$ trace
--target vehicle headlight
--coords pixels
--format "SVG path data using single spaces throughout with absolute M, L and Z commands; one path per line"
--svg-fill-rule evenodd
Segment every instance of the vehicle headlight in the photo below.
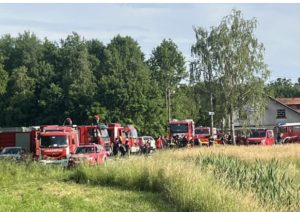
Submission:
M 260 143 L 265 143 L 266 140 L 264 139 L 260 141 L 262 142 Z

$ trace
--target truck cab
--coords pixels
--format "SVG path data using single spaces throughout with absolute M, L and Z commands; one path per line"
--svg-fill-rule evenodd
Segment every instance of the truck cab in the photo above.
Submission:
M 211 136 L 211 131 L 210 127 L 196 127 L 195 130 L 195 137 L 200 140 L 198 141 L 202 143 L 200 144 L 208 145 L 209 143 L 209 139 Z M 213 128 L 213 139 L 216 140 L 217 138 L 217 132 L 216 128 Z
M 121 143 L 125 145 L 127 143 L 129 147 L 131 153 L 134 153 L 139 152 L 139 143 L 138 134 L 136 128 L 132 125 L 128 125 L 124 127 L 119 123 L 110 123 L 112 124 L 108 124 L 108 132 L 110 139 L 110 140 L 112 144 L 116 138 L 120 138 L 121 139 Z
M 252 129 L 251 128 L 250 133 L 246 141 L 247 141 L 247 144 L 251 144 L 266 145 L 273 145 L 275 142 L 274 134 L 273 130 L 265 129 Z
M 80 140 L 80 144 L 82 145 L 85 144 L 90 144 L 92 143 L 102 145 L 109 153 L 110 149 L 110 140 L 106 125 L 102 124 L 98 124 L 100 125 L 92 125 L 78 126 Z
M 50 125 L 48 126 L 44 126 L 41 128 L 40 139 L 39 137 L 40 143 L 39 147 L 40 151 L 39 158 L 41 163 L 48 164 L 61 164 L 67 166 L 70 155 L 73 154 L 77 146 L 79 146 L 79 142 L 78 131 L 76 126 L 66 126 Z
M 168 139 L 169 143 L 175 142 L 178 146 L 186 146 L 189 142 L 193 142 L 193 141 L 195 134 L 195 128 L 193 120 L 189 119 L 181 121 L 174 120 L 170 121 L 168 127 Z

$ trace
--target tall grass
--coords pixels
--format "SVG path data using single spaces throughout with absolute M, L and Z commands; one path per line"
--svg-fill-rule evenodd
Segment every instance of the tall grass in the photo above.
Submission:
M 205 155 L 200 154 L 195 160 L 196 164 L 203 169 L 209 168 L 218 179 L 226 184 L 239 190 L 248 190 L 257 194 L 262 203 L 271 202 L 278 208 L 282 207 L 286 207 L 290 210 L 295 210 L 300 208 L 300 185 L 295 184 L 292 178 L 290 178 L 284 170 L 284 166 L 274 159 L 268 162 L 260 160 L 256 160 L 255 162 L 245 162 L 231 156 L 221 155 Z
M 89 167 L 81 167 L 77 169 L 71 174 L 69 179 L 79 183 L 94 185 L 117 186 L 125 189 L 144 190 L 155 192 L 160 192 L 164 198 L 173 204 L 175 210 L 184 211 L 258 211 L 263 209 L 248 195 L 243 196 L 238 192 L 216 183 L 211 176 L 201 172 L 196 168 L 194 164 L 188 164 L 182 161 L 162 160 L 163 156 L 149 158 L 135 158 L 127 160 L 122 160 L 116 163 L 112 163 L 106 167 L 93 168 Z
M 169 203 L 163 200 L 161 195 L 156 193 L 126 190 L 119 188 L 103 187 L 86 185 L 79 185 L 69 181 L 67 177 L 76 170 L 71 170 L 65 169 L 59 166 L 46 166 L 38 163 L 24 162 L 20 163 L 8 160 L 0 160 L 0 211 L 18 211 L 22 212 L 27 211 L 171 211 Z
M 289 148 L 265 148 L 257 147 L 243 148 L 229 147 L 192 149 L 184 150 L 174 150 L 159 152 L 149 157 L 131 157 L 127 159 L 109 160 L 107 166 L 95 167 L 83 166 L 70 170 L 57 166 L 44 166 L 34 162 L 17 163 L 6 161 L 0 161 L 0 187 L 7 192 L 0 193 L 0 210 L 3 205 L 9 210 L 15 210 L 17 203 L 30 209 L 62 210 L 73 210 L 77 208 L 88 208 L 95 211 L 95 205 L 85 196 L 87 195 L 95 201 L 102 202 L 112 202 L 113 194 L 110 190 L 114 188 L 119 197 L 124 196 L 123 191 L 135 197 L 139 194 L 153 198 L 146 207 L 138 207 L 147 211 L 154 207 L 153 203 L 159 198 L 158 204 L 169 205 L 165 207 L 158 207 L 155 211 L 166 211 L 171 204 L 171 211 L 293 211 L 299 211 L 300 195 L 299 179 L 295 180 L 299 176 L 299 158 L 296 154 L 300 149 L 290 146 L 294 155 L 290 158 L 286 152 Z M 248 152 L 260 151 L 260 159 L 255 160 Z M 274 151 L 281 156 L 278 160 L 274 160 Z M 146 203 L 147 198 L 138 200 L 138 204 Z M 137 205 L 134 197 L 126 200 Z M 117 204 L 117 210 L 123 207 Z M 100 195 L 103 189 L 103 197 Z M 49 199 L 53 204 L 48 203 Z M 35 205 L 34 209 L 31 204 Z

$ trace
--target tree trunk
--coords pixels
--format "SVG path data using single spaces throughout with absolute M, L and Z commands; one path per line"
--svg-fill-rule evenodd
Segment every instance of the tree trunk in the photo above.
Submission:
M 213 112 L 214 112 L 213 105 L 213 100 L 212 89 L 210 92 L 210 111 Z M 212 140 L 213 137 L 213 124 L 214 126 L 213 116 L 215 115 L 211 115 L 211 133 L 210 134 Z M 210 86 L 211 88 L 211 85 Z
M 234 128 L 234 122 L 233 117 L 234 119 L 233 115 L 234 111 L 233 113 L 233 108 L 231 104 L 230 109 L 230 128 L 232 143 L 234 145 L 236 145 L 235 131 Z

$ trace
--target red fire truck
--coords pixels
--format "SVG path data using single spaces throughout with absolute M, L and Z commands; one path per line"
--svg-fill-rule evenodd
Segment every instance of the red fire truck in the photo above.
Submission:
M 278 138 L 278 141 L 276 142 L 285 143 L 300 143 L 300 123 L 285 123 L 287 124 L 280 125 L 274 129 Z M 279 136 L 281 137 L 278 137 Z
M 27 152 L 31 152 L 33 156 L 33 157 L 37 157 L 39 154 L 39 143 L 37 142 L 40 129 L 39 127 L 14 127 L 10 128 L 0 128 L 0 148 L 9 147 L 20 147 L 24 148 Z
M 250 130 L 250 134 L 247 138 L 246 140 L 246 144 L 253 144 L 268 145 L 272 145 L 276 142 L 275 141 L 273 130 L 267 129 L 263 129 L 263 128 L 261 129 L 252 129 Z
M 173 144 L 175 141 L 175 145 L 182 147 L 186 146 L 189 143 L 194 143 L 195 135 L 195 130 L 194 121 L 191 119 L 187 119 L 182 121 L 174 120 L 170 121 L 168 127 L 168 142 L 169 144 Z
M 40 134 L 40 151 L 39 158 L 41 163 L 48 164 L 61 164 L 66 166 L 68 165 L 68 161 L 70 157 L 74 152 L 75 148 L 79 146 L 79 137 L 77 125 L 67 126 L 49 125 L 47 126 L 42 126 Z
M 98 124 L 96 125 L 90 125 L 78 126 L 80 144 L 89 144 L 93 143 L 102 145 L 108 153 L 109 151 L 110 153 L 110 140 L 109 135 L 107 130 L 107 126 L 104 124 Z
M 125 127 L 121 126 L 121 124 L 119 123 L 111 123 L 110 125 L 109 123 L 107 128 L 111 143 L 117 138 L 121 138 L 121 142 L 124 144 L 126 144 L 127 143 L 130 149 L 130 152 L 133 153 L 139 152 L 139 143 L 138 134 L 136 128 L 132 125 L 128 125 Z
M 205 145 L 209 145 L 209 139 L 211 136 L 211 128 L 209 127 L 196 127 L 195 130 L 195 136 L 198 140 L 199 139 L 200 144 Z M 215 128 L 213 128 L 213 140 L 217 142 L 218 144 L 220 139 L 218 139 L 217 133 L 217 129 Z

